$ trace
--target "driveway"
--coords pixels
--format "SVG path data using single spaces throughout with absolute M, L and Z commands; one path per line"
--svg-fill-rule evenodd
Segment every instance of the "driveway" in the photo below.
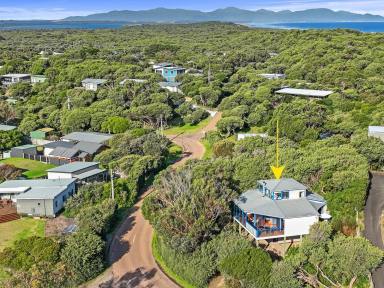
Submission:
M 384 173 L 372 172 L 371 184 L 367 201 L 365 209 L 365 237 L 371 241 L 374 245 L 384 250 L 384 247 L 381 230 L 381 217 L 384 210 Z M 384 265 L 382 267 L 376 270 L 372 275 L 375 288 L 384 288 Z
M 140 196 L 139 200 L 133 208 L 124 222 L 118 230 L 112 241 L 108 256 L 109 260 L 112 265 L 105 273 L 93 281 L 83 286 L 89 288 L 131 288 L 135 287 L 148 288 L 178 288 L 179 286 L 170 279 L 159 267 L 153 257 L 151 243 L 152 241 L 153 229 L 147 220 L 144 219 L 141 209 L 144 198 L 152 192 L 151 188 Z M 200 141 L 206 132 L 214 130 L 222 114 L 218 112 L 211 120 L 206 127 L 196 133 L 187 135 L 181 135 L 176 137 L 168 136 L 174 143 L 183 147 L 183 158 L 172 166 L 176 167 L 181 165 L 190 159 L 201 159 L 206 151 Z

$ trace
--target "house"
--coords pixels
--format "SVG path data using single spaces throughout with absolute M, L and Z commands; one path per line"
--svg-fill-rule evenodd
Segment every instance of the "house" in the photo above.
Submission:
M 50 163 L 57 165 L 61 165 L 66 164 L 73 162 L 80 161 L 86 161 L 91 160 L 92 157 L 87 153 L 73 147 L 71 148 L 61 147 L 57 147 L 54 149 L 48 154 L 49 162 Z
M 108 80 L 102 79 L 95 79 L 87 78 L 82 81 L 82 87 L 86 88 L 85 89 L 85 90 L 92 91 L 97 91 L 100 86 L 104 85 L 107 81 Z
M 65 141 L 83 142 L 87 142 L 103 144 L 107 144 L 107 142 L 114 136 L 110 134 L 109 134 L 93 132 L 73 132 L 69 134 L 62 137 L 62 140 Z
M 254 137 L 258 137 L 267 138 L 268 136 L 268 134 L 266 133 L 239 133 L 237 136 L 237 140 L 239 141 L 244 139 Z
M 258 75 L 269 80 L 284 79 L 286 78 L 286 75 L 284 74 L 274 74 L 262 73 L 264 74 L 260 74 Z
M 233 201 L 233 218 L 239 225 L 239 229 L 243 228 L 257 240 L 270 240 L 274 239 L 279 240 L 289 238 L 293 240 L 309 233 L 310 226 L 316 223 L 321 219 L 326 220 L 330 219 L 330 215 L 327 212 L 327 203 L 321 196 L 311 192 L 304 185 L 293 179 L 288 178 L 284 178 L 279 180 L 274 179 L 270 180 L 259 180 L 256 189 L 249 190 Z
M 50 156 L 50 153 L 54 151 L 56 148 L 61 147 L 68 148 L 72 148 L 76 145 L 72 142 L 66 141 L 55 141 L 51 142 L 44 144 L 44 156 Z
M 99 162 L 72 162 L 72 163 L 64 165 L 47 170 L 48 174 L 48 179 L 75 179 L 81 182 L 86 182 L 105 181 L 108 176 L 106 169 L 99 169 Z
M 8 97 L 5 101 L 10 105 L 17 105 L 15 104 L 19 101 L 17 99 L 9 98 Z
M 16 204 L 18 214 L 41 217 L 54 217 L 62 210 L 67 199 L 75 193 L 76 189 L 75 185 L 76 179 L 40 179 L 38 180 L 16 180 L 6 181 L 0 184 L 0 197 L 3 199 L 12 199 Z
M 31 78 L 31 83 L 33 84 L 40 83 L 44 83 L 47 79 L 47 77 L 43 75 L 32 75 Z
M 178 93 L 182 93 L 182 92 L 179 88 L 181 84 L 180 82 L 160 82 L 159 84 L 161 88 L 165 89 L 171 92 Z
M 303 96 L 311 98 L 321 99 L 325 98 L 334 93 L 333 91 L 321 90 L 301 89 L 288 88 L 284 88 L 282 89 L 275 92 L 275 93 L 279 94 L 283 94 L 295 96 Z
M 368 136 L 370 137 L 374 137 L 382 140 L 383 142 L 384 140 L 384 126 L 369 126 L 368 131 Z
M 45 127 L 47 128 L 43 128 L 30 132 L 30 136 L 32 144 L 39 145 L 43 145 L 50 142 L 49 137 L 52 136 L 54 130 L 53 128 Z
M 123 86 L 124 85 L 126 84 L 124 83 L 131 82 L 136 83 L 140 83 L 140 84 L 148 82 L 146 79 L 132 79 L 128 78 L 130 79 L 125 79 L 118 83 Z
M 166 82 L 176 82 L 176 78 L 177 76 L 185 73 L 185 68 L 174 66 L 169 66 L 171 67 L 166 67 L 162 68 L 162 73 L 161 73 Z
M 27 145 L 26 145 L 14 147 L 11 150 L 11 157 L 16 158 L 24 158 L 27 154 L 28 156 L 30 155 L 35 156 L 38 154 L 37 147 L 38 146 L 29 144 Z
M 11 131 L 16 129 L 18 127 L 10 125 L 0 124 L 0 131 Z
M 7 75 L 2 75 L 0 78 L 2 85 L 7 86 L 14 84 L 23 82 L 30 83 L 31 81 L 31 75 L 29 74 L 5 74 Z

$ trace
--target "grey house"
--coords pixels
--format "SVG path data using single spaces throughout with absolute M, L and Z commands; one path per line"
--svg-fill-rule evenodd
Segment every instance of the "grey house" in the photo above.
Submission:
M 48 174 L 48 179 L 75 179 L 79 182 L 85 182 L 105 181 L 108 176 L 106 169 L 99 169 L 99 162 L 73 162 L 68 164 L 57 167 L 47 170 Z
M 29 74 L 5 74 L 7 75 L 2 75 L 0 78 L 2 85 L 7 86 L 14 84 L 23 82 L 30 83 L 31 81 L 31 75 Z
M 86 89 L 84 90 L 97 91 L 100 86 L 104 85 L 107 81 L 108 80 L 102 79 L 95 79 L 87 78 L 82 81 L 82 86 Z
M 62 137 L 63 142 L 64 141 L 72 141 L 76 143 L 79 142 L 89 142 L 94 143 L 105 144 L 114 136 L 112 135 L 103 133 L 89 132 L 73 132 L 69 134 Z
M 11 150 L 11 157 L 16 158 L 24 158 L 24 155 L 37 155 L 37 147 L 36 145 L 28 144 L 26 145 L 14 147 Z
M 5 198 L 12 199 L 17 205 L 17 214 L 42 217 L 54 217 L 62 210 L 67 199 L 75 193 L 75 179 L 41 179 L 39 180 L 16 180 L 6 181 L 0 184 L 0 194 L 1 198 Z

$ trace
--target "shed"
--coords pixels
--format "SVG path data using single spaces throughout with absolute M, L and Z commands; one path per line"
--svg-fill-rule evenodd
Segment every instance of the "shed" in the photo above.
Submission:
M 325 98 L 334 93 L 333 91 L 323 90 L 300 89 L 291 88 L 284 88 L 282 89 L 275 92 L 275 93 L 279 94 L 283 94 L 297 96 L 302 96 L 320 99 Z
M 26 145 L 15 147 L 14 146 L 11 150 L 11 157 L 16 158 L 24 158 L 24 155 L 37 155 L 37 147 L 38 146 L 29 144 L 30 145 Z

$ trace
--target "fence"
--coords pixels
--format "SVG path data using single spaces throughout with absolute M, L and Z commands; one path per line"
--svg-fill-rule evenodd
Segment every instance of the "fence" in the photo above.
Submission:
M 45 156 L 43 155 L 35 155 L 23 153 L 23 158 L 26 159 L 33 160 L 48 164 L 52 164 L 58 166 L 64 165 L 70 163 L 71 161 L 67 159 L 63 159 Z

